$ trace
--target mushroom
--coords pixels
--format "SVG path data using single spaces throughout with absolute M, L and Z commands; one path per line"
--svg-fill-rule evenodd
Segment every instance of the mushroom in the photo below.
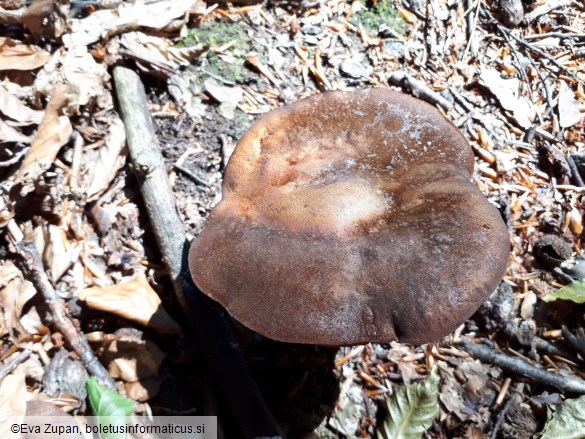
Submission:
M 336 346 L 397 340 L 417 344 L 428 343 L 448 334 L 465 321 L 496 288 L 506 269 L 509 247 L 508 231 L 499 213 L 470 181 L 474 162 L 473 152 L 462 134 L 433 107 L 417 99 L 386 89 L 378 88 L 353 92 L 334 91 L 312 96 L 264 115 L 251 126 L 237 145 L 225 171 L 222 200 L 213 208 L 207 223 L 190 248 L 189 261 L 194 282 L 206 294 L 222 304 L 235 319 L 262 335 L 281 341 Z

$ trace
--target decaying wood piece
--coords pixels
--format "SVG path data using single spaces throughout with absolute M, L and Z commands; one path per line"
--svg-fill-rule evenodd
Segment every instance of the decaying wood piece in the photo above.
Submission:
M 264 437 L 279 437 L 280 430 L 261 395 L 242 357 L 225 316 L 225 312 L 214 302 L 198 291 L 191 278 L 188 267 L 187 254 L 189 246 L 184 234 L 183 226 L 177 213 L 166 169 L 148 110 L 145 91 L 138 75 L 127 67 L 118 66 L 112 71 L 121 114 L 125 125 L 129 150 L 132 166 L 141 184 L 141 192 L 152 227 L 162 255 L 172 280 L 177 297 L 185 312 L 189 315 L 200 344 L 218 383 L 223 387 L 225 397 L 244 436 L 249 438 Z

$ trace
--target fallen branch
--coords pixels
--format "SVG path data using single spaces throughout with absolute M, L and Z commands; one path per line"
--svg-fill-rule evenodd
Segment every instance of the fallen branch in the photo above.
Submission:
M 244 436 L 248 438 L 267 437 L 278 437 L 281 433 L 244 361 L 224 311 L 219 305 L 200 292 L 191 279 L 187 259 L 189 244 L 186 240 L 182 224 L 177 213 L 166 169 L 148 110 L 145 91 L 138 75 L 127 67 L 117 66 L 112 71 L 121 114 L 125 125 L 131 162 L 141 186 L 141 192 L 152 227 L 164 261 L 168 269 L 178 299 L 193 325 L 199 342 L 219 385 L 223 388 L 223 393 Z
M 585 394 L 585 381 L 577 378 L 566 378 L 531 365 L 522 359 L 510 357 L 504 354 L 496 352 L 488 347 L 463 340 L 460 344 L 476 358 L 482 361 L 496 365 L 503 369 L 523 375 L 544 384 L 553 386 L 563 390 L 581 394 Z
M 37 291 L 41 293 L 50 311 L 55 326 L 63 335 L 70 346 L 80 358 L 90 374 L 94 376 L 104 385 L 115 390 L 115 382 L 93 352 L 83 332 L 77 330 L 70 317 L 63 300 L 59 297 L 47 276 L 39 253 L 33 241 L 31 229 L 25 230 L 24 239 L 20 239 L 16 223 L 12 220 L 9 229 L 12 240 L 17 254 L 20 267 L 35 287 Z
M 570 5 L 575 0 L 548 0 L 546 3 L 538 7 L 529 13 L 525 14 L 524 19 L 525 24 L 529 24 L 536 19 L 541 16 L 549 13 L 555 9 Z
M 438 93 L 430 89 L 427 85 L 408 74 L 402 71 L 400 71 L 392 74 L 388 81 L 394 84 L 403 87 L 410 91 L 414 96 L 434 105 L 439 105 L 443 110 L 448 111 L 452 106 L 452 104 Z

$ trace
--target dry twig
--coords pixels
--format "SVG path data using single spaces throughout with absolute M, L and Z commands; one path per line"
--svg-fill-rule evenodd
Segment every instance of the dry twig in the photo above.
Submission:
M 178 164 L 175 163 L 173 166 L 174 168 L 184 174 L 192 180 L 197 183 L 204 186 L 209 186 L 210 184 L 207 180 L 201 177 L 182 166 Z
M 532 44 L 515 35 L 505 28 L 498 25 L 498 30 L 503 33 L 514 39 L 519 44 L 527 49 L 531 52 L 535 53 L 541 57 L 547 60 L 565 74 L 573 79 L 577 79 L 576 75 L 569 69 L 561 64 L 554 58 L 545 52 L 538 48 Z
M 28 349 L 21 350 L 21 352 L 0 368 L 0 385 L 5 377 L 11 373 L 17 366 L 27 360 L 31 356 L 32 351 Z
M 531 365 L 522 359 L 510 357 L 504 354 L 496 352 L 488 347 L 463 340 L 461 343 L 463 347 L 474 355 L 479 360 L 496 365 L 502 368 L 528 377 L 538 382 L 556 387 L 565 391 L 569 391 L 581 394 L 585 394 L 585 381 L 577 378 L 566 378 L 539 368 Z
M 414 78 L 410 75 L 402 71 L 399 71 L 392 74 L 389 80 L 392 84 L 404 87 L 412 92 L 414 96 L 432 104 L 438 105 L 446 111 L 447 111 L 451 108 L 452 104 L 440 95 L 432 90 L 422 82 Z
M 63 301 L 58 295 L 48 278 L 40 256 L 32 238 L 32 230 L 26 230 L 22 241 L 12 232 L 11 237 L 13 241 L 22 271 L 27 274 L 37 291 L 41 293 L 51 313 L 56 327 L 83 362 L 89 373 L 96 377 L 104 385 L 115 390 L 115 383 L 107 371 L 94 354 L 84 334 L 77 330 L 71 319 Z
M 512 406 L 519 404 L 522 400 L 522 393 L 524 389 L 524 383 L 518 383 L 515 390 L 510 397 L 502 410 L 498 414 L 494 427 L 490 435 L 490 439 L 496 439 L 500 428 L 504 422 L 506 415 Z
M 11 166 L 17 163 L 27 154 L 30 149 L 30 147 L 26 147 L 12 156 L 10 159 L 0 162 L 0 167 L 6 167 Z

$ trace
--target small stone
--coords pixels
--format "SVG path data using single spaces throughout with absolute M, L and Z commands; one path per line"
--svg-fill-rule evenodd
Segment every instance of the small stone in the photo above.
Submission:
M 396 39 L 389 39 L 384 41 L 384 49 L 394 56 L 400 59 L 405 57 L 405 44 L 403 41 Z
M 520 310 L 520 314 L 523 319 L 526 320 L 530 319 L 533 316 L 535 307 L 538 300 L 537 296 L 533 292 L 529 291 L 526 294 L 522 302 Z
M 366 72 L 365 68 L 360 64 L 350 59 L 346 59 L 340 64 L 339 68 L 341 72 L 345 75 L 353 78 L 358 79 L 364 76 Z
M 225 118 L 229 120 L 233 120 L 235 116 L 235 111 L 237 107 L 236 103 L 230 102 L 225 102 L 220 104 L 218 108 L 218 112 Z
M 322 29 L 321 28 L 309 25 L 303 25 L 301 29 L 304 34 L 307 35 L 318 35 L 322 33 Z
M 203 83 L 208 94 L 220 103 L 218 110 L 221 115 L 227 119 L 232 120 L 234 117 L 234 113 L 238 103 L 243 99 L 243 91 L 239 86 L 229 87 L 218 85 L 217 82 L 212 79 L 208 79 Z
M 235 104 L 239 103 L 243 98 L 243 93 L 242 88 L 238 86 L 232 87 L 222 86 L 218 84 L 215 80 L 211 79 L 207 79 L 204 83 L 204 87 L 208 94 L 216 100 L 221 103 L 229 102 Z
M 518 158 L 518 154 L 514 151 L 508 150 L 504 151 L 496 150 L 494 154 L 496 158 L 496 167 L 498 174 L 502 175 L 513 170 L 516 166 L 516 161 Z
M 319 43 L 319 39 L 313 36 L 309 35 L 303 38 L 303 42 L 307 45 L 312 46 L 317 46 Z

